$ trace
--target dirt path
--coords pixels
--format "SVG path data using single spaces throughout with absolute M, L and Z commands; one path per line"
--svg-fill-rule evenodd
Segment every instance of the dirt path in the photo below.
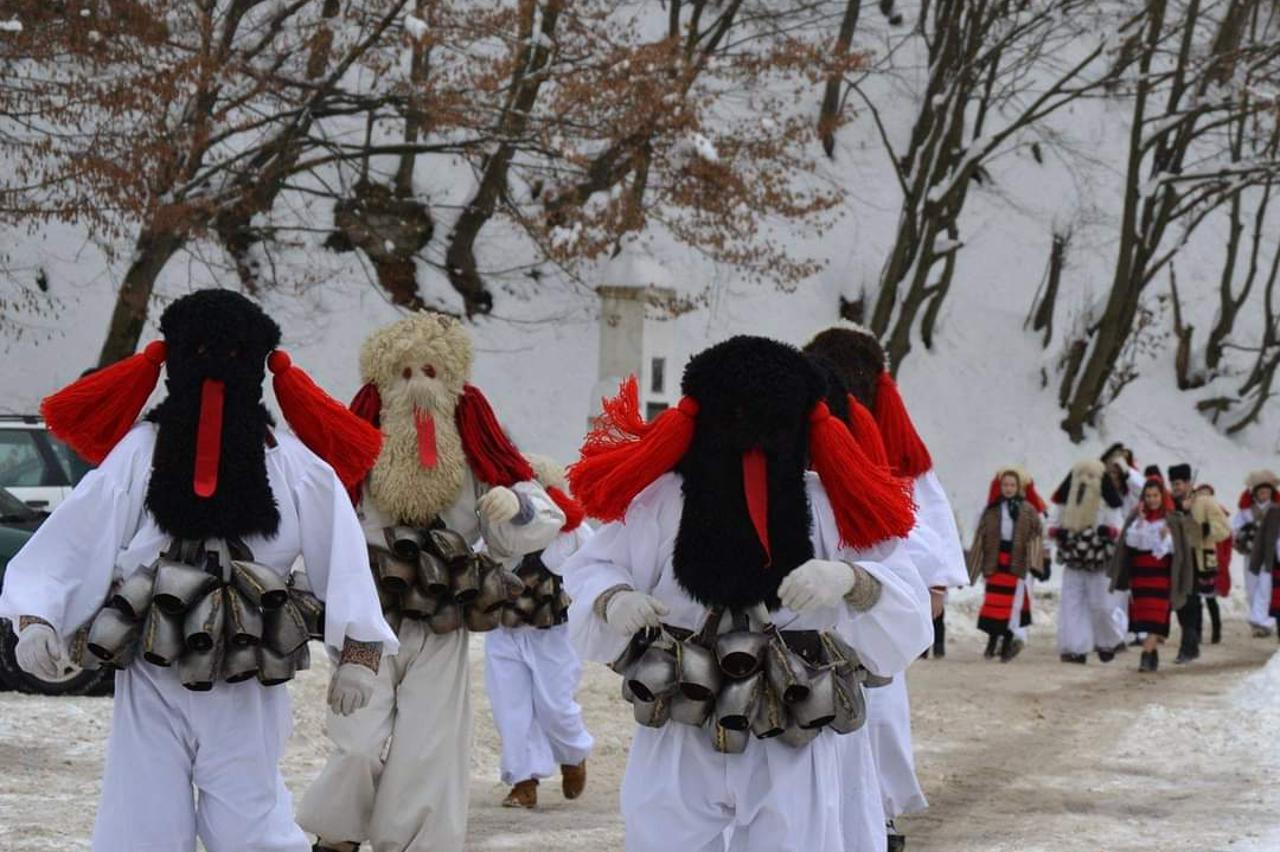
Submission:
M 983 661 L 967 611 L 953 612 L 949 657 L 915 664 L 909 673 L 920 773 L 932 806 L 927 813 L 901 821 L 913 852 L 1132 852 L 1157 848 L 1182 852 L 1236 852 L 1267 831 L 1277 823 L 1274 781 L 1280 768 L 1274 736 L 1280 715 L 1280 665 L 1258 673 L 1276 648 L 1275 642 L 1247 638 L 1242 622 L 1231 621 L 1224 644 L 1206 649 L 1202 661 L 1184 669 L 1167 662 L 1156 677 L 1138 677 L 1133 652 L 1108 665 L 1061 665 L 1052 650 L 1052 627 L 1039 626 L 1030 650 L 1009 665 Z M 88 849 L 110 707 L 106 699 L 49 700 L 0 692 L 0 852 L 46 852 Z M 631 733 L 629 714 L 616 696 L 617 678 L 602 666 L 588 666 L 580 697 L 597 744 L 585 797 L 565 803 L 554 780 L 542 785 L 540 810 L 528 814 L 498 807 L 505 790 L 497 781 L 498 745 L 482 686 L 482 646 L 478 639 L 472 651 L 477 714 L 469 850 L 610 850 L 622 848 L 616 795 Z M 293 686 L 296 726 L 284 768 L 291 787 L 299 795 L 322 765 L 327 747 L 322 731 L 325 667 L 323 660 Z M 1245 679 L 1274 674 L 1269 702 L 1250 711 L 1237 698 Z

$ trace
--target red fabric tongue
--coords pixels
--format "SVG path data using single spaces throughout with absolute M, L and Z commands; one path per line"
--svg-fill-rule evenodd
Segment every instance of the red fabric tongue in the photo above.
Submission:
M 425 468 L 431 469 L 435 467 L 438 461 L 435 424 L 431 414 L 415 410 L 414 419 L 418 442 L 418 452 L 420 464 Z
M 771 549 L 768 532 L 768 498 L 766 456 L 761 448 L 753 448 L 742 455 L 743 483 L 749 516 L 766 555 L 765 568 L 771 567 L 772 561 Z
M 225 386 L 222 381 L 206 378 L 202 387 L 200 416 L 198 425 L 193 484 L 194 491 L 199 497 L 209 498 L 217 491 L 224 404 Z

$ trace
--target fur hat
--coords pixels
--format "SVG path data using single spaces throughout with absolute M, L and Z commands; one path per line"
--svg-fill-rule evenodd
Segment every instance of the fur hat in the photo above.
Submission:
M 1280 478 L 1273 472 L 1268 469 L 1262 469 L 1250 472 L 1246 479 L 1246 487 L 1250 492 L 1254 492 L 1261 486 L 1266 485 L 1270 486 L 1274 491 L 1280 488 Z
M 1035 488 L 1034 480 L 1029 472 L 1023 467 L 1019 465 L 1007 465 L 997 469 L 989 486 L 988 497 L 988 505 L 994 505 L 1001 498 L 1001 480 L 1007 475 L 1012 475 L 1017 479 L 1019 486 L 1018 496 L 1022 497 L 1039 512 L 1045 513 L 1047 506 Z
M 1169 482 L 1180 481 L 1190 482 L 1192 478 L 1192 469 L 1190 464 L 1184 463 L 1178 463 L 1168 467 L 1167 478 Z

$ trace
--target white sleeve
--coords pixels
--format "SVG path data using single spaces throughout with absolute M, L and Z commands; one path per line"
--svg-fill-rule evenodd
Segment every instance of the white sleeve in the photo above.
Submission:
M 1155 558 L 1163 558 L 1171 554 L 1174 548 L 1172 530 L 1166 519 L 1163 526 L 1153 525 L 1150 529 L 1150 550 Z M 1163 529 L 1168 529 L 1170 534 L 1166 536 L 1161 534 Z
M 118 555 L 136 533 L 143 516 L 155 427 L 144 423 L 131 430 L 95 470 L 89 472 L 10 562 L 3 576 L 3 592 L 0 596 L 0 617 L 12 619 L 16 627 L 19 616 L 36 616 L 50 623 L 63 639 L 86 623 L 102 605 L 114 575 Z
M 1105 506 L 1100 519 L 1102 525 L 1109 527 L 1114 530 L 1117 536 L 1124 524 L 1124 515 L 1122 507 L 1111 508 Z
M 594 603 L 602 593 L 615 586 L 624 585 L 641 592 L 652 593 L 661 575 L 665 554 L 670 552 L 679 520 L 681 497 L 678 477 L 668 474 L 657 480 L 634 499 L 623 520 L 602 526 L 589 541 L 560 567 L 566 590 L 572 600 L 568 615 L 569 638 L 583 658 L 607 663 L 617 658 L 629 640 L 610 628 L 595 611 Z
M 935 473 L 931 470 L 914 480 L 913 489 L 917 510 L 916 526 L 907 540 L 908 553 L 919 570 L 926 585 L 932 587 L 963 587 L 969 584 L 968 571 L 960 536 L 951 505 Z
M 294 485 L 293 496 L 298 514 L 303 561 L 312 589 L 325 604 L 325 645 L 340 653 L 346 637 L 363 642 L 381 642 L 384 657 L 398 652 L 398 639 L 383 617 L 369 562 L 364 533 L 347 493 L 335 473 L 317 458 Z
M 561 567 L 570 557 L 584 546 L 593 537 L 594 531 L 584 523 L 569 532 L 562 531 L 544 550 L 541 559 L 545 567 L 554 573 L 559 573 Z
M 1242 528 L 1248 524 L 1252 519 L 1252 513 L 1247 509 L 1241 509 L 1233 516 L 1231 524 L 1233 533 L 1238 534 Z
M 482 519 L 481 524 L 481 534 L 490 553 L 499 559 L 519 558 L 529 553 L 539 551 L 549 546 L 559 533 L 566 520 L 564 513 L 536 481 L 523 481 L 510 487 L 520 500 L 520 513 L 511 521 L 490 525 Z

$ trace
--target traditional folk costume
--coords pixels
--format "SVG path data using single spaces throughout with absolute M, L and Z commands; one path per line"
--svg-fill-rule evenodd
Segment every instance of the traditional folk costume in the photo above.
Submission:
M 848 424 L 867 456 L 888 465 L 894 475 L 910 479 L 917 510 L 916 523 L 907 539 L 907 551 L 923 582 L 945 602 L 946 589 L 969 584 L 964 555 L 953 510 L 933 468 L 932 458 L 909 417 L 896 385 L 887 370 L 883 350 L 872 334 L 858 326 L 830 328 L 816 336 L 804 349 L 828 375 L 828 404 Z M 902 839 L 891 822 L 898 817 L 928 808 L 915 771 L 908 690 L 905 678 L 895 678 L 888 686 L 868 691 L 868 723 L 885 812 L 890 822 L 890 848 L 902 848 Z M 933 652 L 936 657 L 945 656 L 945 612 L 940 612 L 934 620 Z M 840 413 L 840 396 L 848 393 L 847 414 Z M 847 802 L 855 808 L 859 797 L 853 794 Z
M 1192 518 L 1200 530 L 1200 547 L 1197 551 L 1197 590 L 1209 615 L 1211 627 L 1210 644 L 1221 643 L 1222 625 L 1218 597 L 1226 598 L 1230 591 L 1230 564 L 1232 549 L 1232 532 L 1228 510 L 1217 501 L 1213 487 L 1205 482 L 1195 488 L 1196 499 L 1192 506 Z
M 901 672 L 930 643 L 928 596 L 900 541 L 913 525 L 908 487 L 868 459 L 825 403 L 823 378 L 797 350 L 763 338 L 737 337 L 704 351 L 686 367 L 680 404 L 647 424 L 640 418 L 634 379 L 606 409 L 569 478 L 589 515 L 612 521 L 562 567 L 571 598 L 569 632 L 584 655 L 624 671 L 624 690 L 638 722 L 620 795 L 628 851 L 809 850 L 868 852 L 884 849 L 883 817 L 866 730 L 862 684 Z M 858 813 L 840 812 L 846 789 L 864 791 Z
M 381 615 L 373 582 L 361 565 L 365 544 L 344 487 L 362 478 L 378 453 L 379 435 L 322 392 L 276 347 L 281 331 L 254 303 L 230 291 L 206 290 L 178 299 L 165 310 L 159 326 L 166 339 L 115 365 L 93 373 L 46 400 L 42 409 L 50 429 L 84 457 L 97 464 L 8 566 L 0 611 L 20 628 L 18 661 L 30 671 L 56 664 L 68 637 L 81 665 L 117 668 L 114 707 L 93 848 L 96 852 L 194 851 L 197 835 L 210 852 L 305 852 L 310 845 L 293 818 L 291 800 L 278 768 L 291 725 L 288 691 L 280 685 L 306 666 L 308 637 L 321 638 L 343 661 L 336 669 L 329 698 L 341 710 L 359 707 L 383 653 L 395 653 L 396 640 Z M 276 430 L 261 401 L 265 362 L 274 374 L 277 400 L 298 437 Z M 165 365 L 168 396 L 139 423 L 134 423 Z M 306 574 L 289 575 L 301 555 Z
M 504 611 L 504 625 L 486 634 L 486 686 L 501 744 L 500 770 L 503 783 L 513 787 L 503 806 L 535 808 L 539 779 L 552 776 L 558 764 L 562 777 L 562 791 L 566 799 L 575 799 L 582 793 L 586 779 L 586 761 L 594 745 L 575 697 L 582 671 L 581 661 L 570 642 L 567 629 L 568 602 L 558 572 L 564 562 L 592 536 L 591 528 L 583 524 L 583 512 L 567 496 L 568 488 L 563 469 L 550 458 L 527 456 L 540 482 L 566 510 L 567 521 L 556 539 L 545 550 L 525 555 L 517 572 L 525 586 L 517 603 Z
M 1030 584 L 1033 576 L 1043 575 L 1044 553 L 1042 516 L 1046 508 L 1027 472 L 1015 466 L 998 470 L 990 486 L 987 507 L 979 517 L 968 557 L 969 575 L 974 583 L 980 575 L 985 581 L 984 601 L 979 612 L 978 628 L 990 636 L 983 656 L 990 660 L 998 654 L 1002 662 L 1010 662 L 1025 646 L 1028 628 L 1032 621 Z M 1009 474 L 1015 477 L 1019 484 L 1019 492 L 1009 499 L 1001 495 L 1001 479 Z
M 1253 553 L 1258 542 L 1268 540 L 1262 533 L 1266 528 L 1266 535 L 1280 534 L 1280 508 L 1275 501 L 1280 479 L 1268 469 L 1250 473 L 1246 481 L 1246 488 L 1239 499 L 1239 510 L 1232 520 L 1235 550 L 1246 557 L 1245 590 L 1249 608 L 1248 620 L 1256 637 L 1269 636 L 1271 632 L 1272 602 L 1275 586 L 1271 572 L 1262 569 L 1268 563 L 1266 546 L 1260 549 L 1256 558 Z
M 1096 651 L 1101 661 L 1109 663 L 1123 646 L 1128 627 L 1127 617 L 1117 618 L 1117 595 L 1109 590 L 1109 568 L 1114 555 L 1115 543 L 1123 524 L 1122 500 L 1102 462 L 1087 459 L 1078 462 L 1054 493 L 1055 517 L 1050 526 L 1050 537 L 1055 541 L 1058 560 L 1064 567 L 1060 597 L 1058 631 L 1058 647 L 1062 662 L 1085 663 L 1090 652 Z
M 1174 663 L 1184 664 L 1199 658 L 1203 627 L 1202 590 L 1213 596 L 1216 586 L 1218 543 L 1231 537 L 1230 520 L 1212 497 L 1191 490 L 1192 472 L 1189 464 L 1179 464 L 1169 467 L 1169 480 L 1173 483 L 1183 483 L 1187 492 L 1176 508 L 1176 512 L 1181 515 L 1187 532 L 1188 546 L 1195 564 L 1195 580 L 1184 604 L 1177 612 L 1181 632 L 1179 653 Z
M 1141 506 L 1128 520 L 1122 532 L 1111 567 L 1111 591 L 1130 591 L 1130 629 L 1136 633 L 1169 637 L 1171 614 L 1184 604 L 1194 585 L 1194 563 L 1185 516 L 1172 512 L 1172 501 L 1165 490 L 1165 505 L 1153 511 Z M 1158 667 L 1158 651 L 1153 650 L 1142 654 L 1139 670 L 1155 672 Z M 1164 486 L 1153 478 L 1150 482 Z
M 363 345 L 359 362 L 364 385 L 351 408 L 382 431 L 384 446 L 367 479 L 354 492 L 368 550 L 364 571 L 377 577 L 384 612 L 399 634 L 400 650 L 379 673 L 369 705 L 348 717 L 330 716 L 325 727 L 334 751 L 303 799 L 299 814 L 300 825 L 319 836 L 318 848 L 348 847 L 367 839 L 375 852 L 459 852 L 465 844 L 472 726 L 467 648 L 470 631 L 495 629 L 524 586 L 511 570 L 525 554 L 548 547 L 566 521 L 564 512 L 535 480 L 533 470 L 508 439 L 480 391 L 467 383 L 472 361 L 471 343 L 460 323 L 443 315 L 419 313 L 378 330 Z M 486 552 L 478 555 L 472 548 L 483 537 Z

